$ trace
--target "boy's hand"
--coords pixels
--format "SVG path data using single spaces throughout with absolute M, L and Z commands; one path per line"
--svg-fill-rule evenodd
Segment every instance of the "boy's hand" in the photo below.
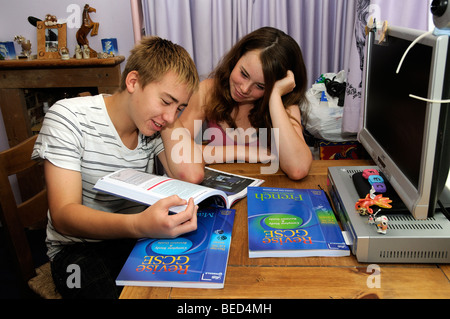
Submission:
M 182 234 L 193 231 L 197 229 L 197 212 L 199 206 L 195 205 L 192 198 L 187 202 L 176 195 L 171 196 L 160 200 L 142 212 L 134 216 L 132 227 L 133 227 L 137 238 L 151 237 L 152 238 L 174 238 L 179 236 Z M 179 213 L 169 215 L 169 209 L 174 206 L 187 205 L 185 210 Z

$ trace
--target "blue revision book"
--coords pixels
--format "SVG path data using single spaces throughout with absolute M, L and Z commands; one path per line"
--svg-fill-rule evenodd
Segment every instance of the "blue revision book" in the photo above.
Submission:
M 344 240 L 342 233 L 326 196 L 323 190 L 258 187 L 247 187 L 249 258 L 266 257 L 296 257 L 319 256 L 350 256 L 350 251 Z
M 235 209 L 209 208 L 198 210 L 198 225 L 197 230 L 174 239 L 142 239 L 137 242 L 116 280 L 116 285 L 171 287 L 202 288 L 223 288 L 225 278 L 235 213 Z

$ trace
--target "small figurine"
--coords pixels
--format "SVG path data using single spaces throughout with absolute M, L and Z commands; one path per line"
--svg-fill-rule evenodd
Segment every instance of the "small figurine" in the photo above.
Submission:
M 81 49 L 80 45 L 77 44 L 75 50 L 75 58 L 78 59 L 82 59 L 83 57 L 82 49 Z
M 375 216 L 382 210 L 378 210 L 375 214 L 369 216 L 368 223 L 372 225 L 373 224 L 375 224 L 377 228 L 377 232 L 382 234 L 386 234 L 387 233 L 388 223 L 388 218 L 384 215 L 377 217 Z
M 369 33 L 369 32 L 374 31 L 375 33 L 376 40 L 378 40 L 378 44 L 382 44 L 381 43 L 386 41 L 386 35 L 388 27 L 388 21 L 384 21 L 382 24 L 378 22 L 372 17 L 371 17 L 368 23 L 365 27 L 365 33 L 367 37 Z
M 386 234 L 388 226 L 388 219 L 385 215 L 381 215 L 383 216 L 378 217 L 375 219 L 375 223 L 377 228 L 377 232 L 382 234 Z
M 105 59 L 108 58 L 108 53 L 104 52 L 98 52 L 97 54 L 97 58 L 101 59 Z
M 55 15 L 47 14 L 45 17 L 44 24 L 47 26 L 53 26 L 57 24 L 57 19 Z
M 85 59 L 89 59 L 90 57 L 90 49 L 88 45 L 84 45 L 83 48 L 83 58 Z
M 63 47 L 60 49 L 61 59 L 64 60 L 69 60 L 70 58 L 69 51 L 67 47 Z
M 87 36 L 89 35 L 94 36 L 98 35 L 99 23 L 92 21 L 89 14 L 97 11 L 92 6 L 91 8 L 89 4 L 85 4 L 82 15 L 82 23 L 79 30 L 77 31 L 76 36 L 77 43 L 81 46 L 87 45 L 90 50 L 90 54 L 93 58 L 97 57 L 97 52 L 89 47 L 89 42 Z
M 26 56 L 29 60 L 31 57 L 31 44 L 30 40 L 26 40 L 26 38 L 20 35 L 21 36 L 15 36 L 14 41 L 21 45 L 22 50 L 21 55 L 25 57 Z
M 393 202 L 388 197 L 384 197 L 383 198 L 381 194 L 375 196 L 374 194 L 374 190 L 372 187 L 370 194 L 367 194 L 365 198 L 363 199 L 359 199 L 357 203 L 356 201 L 355 208 L 362 216 L 367 215 L 373 215 L 373 210 L 369 206 L 376 205 L 382 208 L 387 208 L 387 209 L 392 207 L 389 203 Z

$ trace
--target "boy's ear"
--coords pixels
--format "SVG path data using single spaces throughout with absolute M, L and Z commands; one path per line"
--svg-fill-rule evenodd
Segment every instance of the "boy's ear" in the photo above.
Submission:
M 136 87 L 138 84 L 139 75 L 137 71 L 133 70 L 127 74 L 125 83 L 126 83 L 127 90 L 129 93 L 133 93 L 136 89 Z

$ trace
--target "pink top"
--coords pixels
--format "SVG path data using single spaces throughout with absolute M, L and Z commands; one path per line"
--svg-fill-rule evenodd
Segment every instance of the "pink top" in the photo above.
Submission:
M 241 129 L 237 129 L 227 128 L 225 131 L 221 126 L 214 122 L 208 122 L 208 127 L 203 134 L 208 145 L 215 146 L 235 145 L 256 146 L 258 145 L 258 140 L 255 128 L 250 128 L 246 130 Z M 239 139 L 243 139 L 249 141 L 245 143 L 238 143 Z M 210 138 L 209 140 L 206 138 Z

